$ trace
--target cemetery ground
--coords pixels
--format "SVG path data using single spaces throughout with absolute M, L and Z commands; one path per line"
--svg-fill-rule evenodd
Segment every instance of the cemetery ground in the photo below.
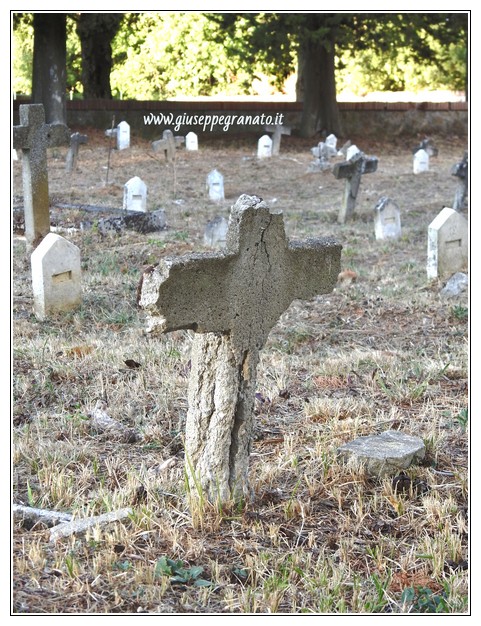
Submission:
M 412 140 L 371 141 L 349 136 L 366 154 L 379 157 L 378 172 L 363 177 L 354 215 L 344 226 L 336 223 L 345 185 L 329 171 L 308 172 L 314 142 L 283 136 L 280 156 L 258 160 L 256 136 L 199 137 L 199 152 L 177 149 L 175 163 L 168 163 L 144 140 L 133 138 L 130 150 L 112 151 L 106 185 L 109 140 L 99 131 L 81 129 L 89 139 L 80 149 L 77 171 L 65 173 L 66 147 L 50 149 L 48 161 L 52 227 L 81 249 L 83 300 L 80 309 L 39 322 L 33 314 L 29 263 L 21 233 L 21 212 L 14 212 L 13 258 L 13 385 L 12 470 L 14 503 L 86 518 L 128 508 L 128 517 L 51 541 L 48 525 L 14 520 L 12 610 L 17 613 L 463 613 L 469 611 L 468 536 L 468 292 L 452 299 L 439 295 L 444 282 L 426 277 L 427 227 L 443 207 L 452 205 L 457 181 L 450 173 L 467 148 L 465 138 L 432 137 L 440 151 L 424 174 L 412 174 Z M 165 256 L 208 251 L 203 238 L 206 223 L 218 215 L 228 218 L 230 207 L 243 192 L 259 196 L 273 209 L 283 210 L 288 238 L 332 236 L 342 245 L 342 274 L 333 292 L 306 302 L 294 301 L 270 334 L 259 365 L 250 477 L 253 497 L 243 506 L 218 508 L 201 499 L 191 508 L 185 486 L 183 447 L 192 331 L 181 331 L 153 337 L 145 333 L 145 314 L 136 306 L 137 288 L 143 270 Z M 371 477 L 361 466 L 340 460 L 337 447 L 359 436 L 376 434 L 391 429 L 422 437 L 426 447 L 425 459 L 397 476 Z M 137 174 L 148 185 L 148 210 L 165 209 L 167 229 L 151 233 L 99 231 L 99 219 L 122 207 L 124 183 Z M 401 209 L 402 237 L 397 240 L 375 240 L 373 208 L 381 196 L 390 196 Z M 213 203 L 205 187 L 206 176 L 215 167 L 224 175 L 225 201 Z M 107 414 L 126 428 L 108 432 L 94 427 L 91 416 L 99 400 Z M 14 162 L 14 205 L 22 206 L 21 162 Z M 104 207 L 105 212 L 83 210 L 73 205 Z

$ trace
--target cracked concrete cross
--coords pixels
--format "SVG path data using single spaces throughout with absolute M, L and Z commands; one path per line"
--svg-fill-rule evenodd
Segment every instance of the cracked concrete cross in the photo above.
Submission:
M 248 470 L 252 437 L 256 376 L 259 354 L 272 328 L 294 299 L 312 299 L 315 295 L 332 292 L 340 270 L 341 246 L 329 238 L 308 239 L 301 242 L 290 242 L 286 239 L 282 213 L 272 213 L 263 201 L 255 196 L 242 195 L 231 210 L 226 247 L 223 252 L 162 259 L 159 264 L 143 274 L 139 302 L 149 315 L 149 330 L 159 330 L 164 333 L 180 329 L 191 329 L 195 331 L 192 353 L 192 365 L 189 383 L 185 446 L 186 470 L 192 493 L 200 492 L 212 502 L 238 502 L 249 497 Z

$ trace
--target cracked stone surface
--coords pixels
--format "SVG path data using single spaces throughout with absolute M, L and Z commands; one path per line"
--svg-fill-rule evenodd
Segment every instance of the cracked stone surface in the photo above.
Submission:
M 354 457 L 364 464 L 368 473 L 374 476 L 380 476 L 389 475 L 408 468 L 412 463 L 423 459 L 425 454 L 425 448 L 423 440 L 419 437 L 413 436 L 397 431 L 390 430 L 378 435 L 360 437 L 339 447 L 338 454 L 347 460 Z
M 276 322 L 294 299 L 306 299 L 332 291 L 340 269 L 341 246 L 331 239 L 308 239 L 301 242 L 290 242 L 286 239 L 282 213 L 272 213 L 259 197 L 243 195 L 231 209 L 226 247 L 223 252 L 162 259 L 158 265 L 143 276 L 139 304 L 149 313 L 148 329 L 164 332 L 189 328 L 196 332 L 192 350 L 192 368 L 189 383 L 189 406 L 186 428 L 186 467 L 191 485 L 198 491 L 199 486 L 212 502 L 249 497 L 248 474 L 249 457 L 253 428 L 253 409 L 259 352 Z

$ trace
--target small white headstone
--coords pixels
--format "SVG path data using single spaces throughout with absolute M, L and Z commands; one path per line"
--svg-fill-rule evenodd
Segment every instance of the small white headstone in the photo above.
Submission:
M 429 170 L 429 155 L 427 151 L 423 149 L 419 149 L 414 155 L 413 160 L 413 173 L 418 174 Z
M 217 216 L 206 225 L 204 236 L 204 245 L 211 247 L 218 247 L 223 248 L 226 244 L 226 239 L 228 228 L 228 220 L 222 216 Z
M 193 132 L 190 132 L 186 135 L 185 140 L 185 144 L 186 150 L 194 151 L 198 150 L 198 139 L 197 135 Z
M 124 186 L 123 209 L 125 210 L 147 212 L 147 186 L 137 175 L 128 181 Z
M 37 318 L 44 321 L 51 313 L 64 312 L 77 308 L 81 303 L 81 272 L 80 251 L 78 247 L 57 234 L 49 232 L 33 252 L 31 256 L 32 282 L 34 298 L 34 311 Z
M 427 275 L 429 279 L 447 277 L 466 268 L 468 263 L 468 223 L 464 216 L 451 208 L 445 207 L 431 223 L 428 228 Z
M 350 145 L 347 150 L 346 153 L 346 160 L 350 160 L 352 158 L 361 151 L 360 150 L 356 145 Z
M 224 200 L 224 189 L 223 178 L 222 174 L 215 169 L 208 174 L 207 179 L 207 187 L 209 192 L 209 196 L 211 200 L 218 201 Z
M 377 240 L 388 239 L 398 239 L 401 235 L 400 211 L 397 205 L 388 197 L 382 197 L 375 206 L 375 235 Z
M 122 121 L 118 124 L 116 136 L 117 140 L 117 149 L 120 150 L 125 149 L 130 147 L 130 127 L 128 123 L 124 121 Z
M 264 158 L 272 156 L 272 139 L 267 135 L 263 135 L 258 141 L 258 152 L 257 154 L 258 158 Z
M 328 146 L 336 151 L 337 154 L 337 137 L 333 134 L 332 134 L 327 137 L 325 142 L 327 146 Z
M 12 149 L 12 159 L 14 160 L 18 160 L 18 157 L 16 149 Z

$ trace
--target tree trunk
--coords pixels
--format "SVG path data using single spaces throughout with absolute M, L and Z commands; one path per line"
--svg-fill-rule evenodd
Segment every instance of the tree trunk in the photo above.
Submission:
M 297 99 L 303 101 L 303 107 L 300 132 L 301 137 L 312 137 L 319 132 L 327 134 L 333 133 L 337 135 L 342 134 L 336 97 L 335 72 L 335 50 L 333 41 L 328 47 L 316 41 L 305 39 L 301 44 L 299 52 L 298 73 L 298 84 L 296 88 Z
M 56 13 L 34 13 L 34 44 L 32 82 L 32 99 L 34 104 L 43 104 L 45 112 L 45 123 L 59 123 L 66 124 L 66 14 Z
M 110 75 L 112 66 L 112 53 L 111 42 L 119 27 L 123 14 L 80 13 L 77 23 L 77 32 L 81 42 L 82 58 L 82 74 L 83 94 L 84 98 L 100 98 L 111 99 Z

